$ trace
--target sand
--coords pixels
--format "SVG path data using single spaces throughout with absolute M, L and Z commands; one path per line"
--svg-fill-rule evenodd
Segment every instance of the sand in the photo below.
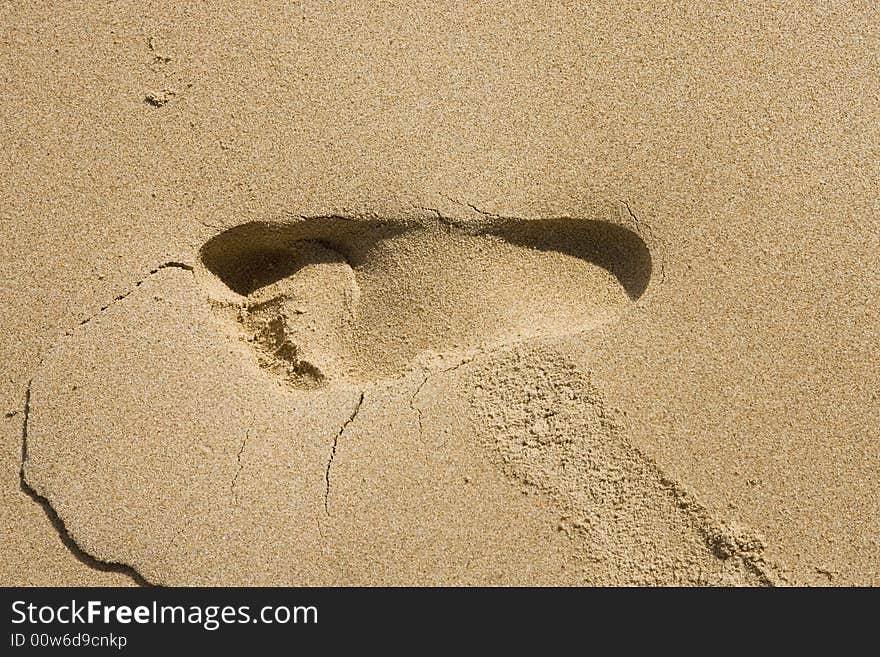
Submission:
M 880 584 L 880 310 L 878 14 L 871 5 L 630 3 L 489 3 L 261 4 L 65 6 L 4 5 L 2 12 L 2 262 L 3 456 L 0 583 L 8 585 L 246 584 L 867 585 Z

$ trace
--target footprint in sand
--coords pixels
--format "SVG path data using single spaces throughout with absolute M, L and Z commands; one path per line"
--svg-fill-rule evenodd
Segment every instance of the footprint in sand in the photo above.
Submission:
M 194 265 L 170 263 L 157 269 L 60 340 L 33 376 L 25 412 L 22 486 L 54 508 L 73 542 L 98 560 L 130 565 L 147 581 L 170 584 L 659 583 L 766 582 L 759 541 L 719 524 L 633 448 L 588 372 L 569 362 L 565 344 L 578 349 L 588 331 L 621 316 L 645 290 L 651 275 L 651 255 L 640 237 L 615 223 L 592 219 L 517 220 L 492 217 L 467 226 L 450 220 L 386 221 L 324 217 L 283 224 L 250 223 L 222 232 L 203 245 Z
M 620 226 L 602 221 L 567 219 L 532 221 L 500 219 L 474 230 L 449 224 L 417 225 L 385 221 L 360 222 L 339 218 L 318 218 L 287 225 L 251 223 L 233 228 L 211 239 L 201 250 L 202 272 L 216 310 L 238 324 L 261 366 L 297 389 L 316 389 L 333 381 L 359 384 L 397 376 L 423 354 L 462 353 L 537 337 L 565 335 L 585 331 L 611 320 L 620 309 L 643 293 L 650 277 L 651 259 L 646 245 L 636 234 Z

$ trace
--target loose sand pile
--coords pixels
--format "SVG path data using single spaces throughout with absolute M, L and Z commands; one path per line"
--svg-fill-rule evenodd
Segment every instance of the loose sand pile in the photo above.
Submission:
M 880 578 L 880 311 L 880 210 L 878 206 L 878 17 L 874 10 L 677 5 L 378 4 L 365 7 L 187 6 L 148 10 L 136 3 L 111 10 L 6 6 L 2 11 L 4 154 L 2 169 L 5 433 L 2 584 L 876 584 Z

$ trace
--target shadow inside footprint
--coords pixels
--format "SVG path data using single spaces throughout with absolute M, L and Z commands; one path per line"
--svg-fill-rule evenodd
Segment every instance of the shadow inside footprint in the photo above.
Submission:
M 612 273 L 632 300 L 637 300 L 644 292 L 651 277 L 652 263 L 650 252 L 642 239 L 634 232 L 620 225 L 598 220 L 574 220 L 561 218 L 542 220 L 510 220 L 503 224 L 493 233 L 512 243 L 528 248 L 555 251 L 588 261 Z
M 501 219 L 476 231 L 439 222 L 431 224 L 321 217 L 286 224 L 250 223 L 235 227 L 210 239 L 200 251 L 205 277 L 216 309 L 238 323 L 262 367 L 298 389 L 314 389 L 333 381 L 365 382 L 398 375 L 422 354 L 462 352 L 540 336 L 579 333 L 605 323 L 645 291 L 651 274 L 651 256 L 641 237 L 624 227 L 604 221 L 565 218 L 542 220 Z

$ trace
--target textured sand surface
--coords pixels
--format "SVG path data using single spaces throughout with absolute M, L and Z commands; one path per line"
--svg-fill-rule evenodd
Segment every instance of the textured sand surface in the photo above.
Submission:
M 880 206 L 878 200 L 880 17 L 870 4 L 642 4 L 380 3 L 344 8 L 322 3 L 101 8 L 67 3 L 0 7 L 2 263 L 4 399 L 0 583 L 7 584 L 880 584 Z

